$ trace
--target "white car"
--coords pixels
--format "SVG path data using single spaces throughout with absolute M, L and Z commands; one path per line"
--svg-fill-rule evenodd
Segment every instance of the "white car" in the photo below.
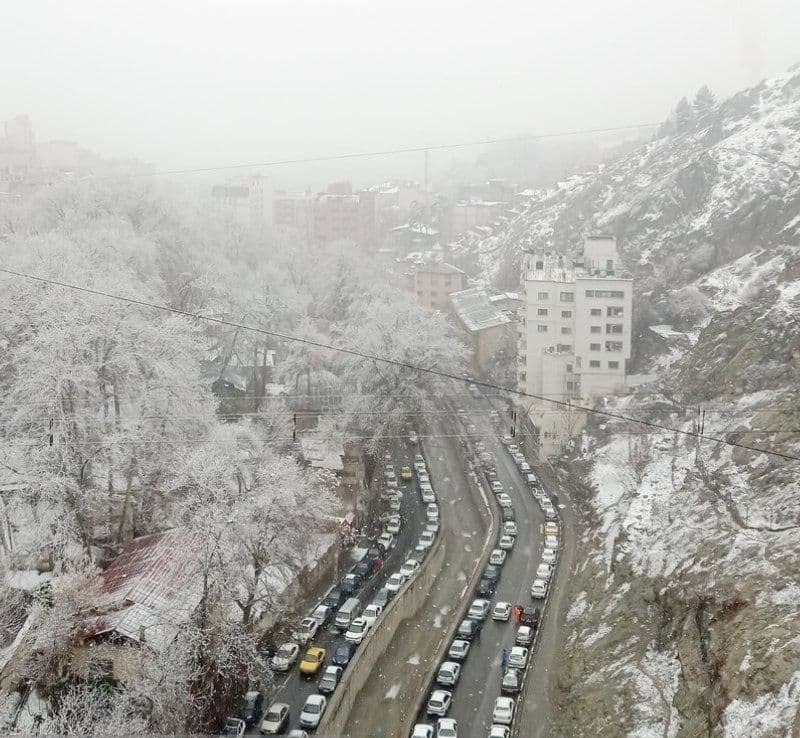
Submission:
M 331 608 L 324 605 L 319 605 L 313 612 L 311 617 L 317 622 L 318 626 L 322 626 L 329 618 L 331 614 Z
M 504 488 L 501 482 L 494 480 L 496 481 L 492 481 L 491 485 L 493 492 L 497 494 L 503 492 Z
M 400 588 L 404 585 L 406 581 L 406 577 L 398 572 L 391 575 L 388 580 L 385 586 L 386 589 L 392 592 L 398 592 Z
M 457 723 L 455 719 L 447 718 L 442 718 L 437 721 L 436 738 L 457 738 L 458 735 L 457 730 Z
M 519 466 L 520 470 L 524 473 L 530 472 L 531 468 L 528 462 L 524 461 L 519 464 Z
M 434 729 L 432 725 L 423 723 L 419 723 L 414 725 L 410 738 L 434 738 Z
M 518 668 L 523 669 L 526 667 L 528 659 L 528 649 L 524 647 L 515 646 L 511 648 L 506 665 L 509 668 Z
M 430 478 L 427 471 L 422 471 L 418 473 L 418 477 L 420 485 L 425 484 L 430 484 Z
M 414 468 L 417 472 L 418 474 L 421 473 L 426 472 L 426 466 L 424 460 L 414 461 Z
M 399 534 L 401 526 L 401 522 L 399 516 L 393 516 L 387 521 L 387 525 L 386 529 L 388 533 L 395 535 Z
M 395 512 L 399 512 L 401 508 L 401 501 L 399 497 L 395 496 L 391 496 L 388 501 L 388 506 L 390 511 Z
M 439 511 L 438 507 L 435 503 L 427 504 L 426 512 L 426 516 L 428 520 L 438 520 L 439 516 Z
M 553 536 L 557 537 L 559 532 L 557 523 L 552 521 L 548 521 L 545 525 L 544 531 L 546 536 Z
M 452 693 L 445 690 L 434 690 L 428 701 L 426 709 L 428 714 L 443 717 L 446 715 L 450 707 L 452 699 Z
M 545 548 L 542 553 L 541 559 L 542 563 L 553 564 L 555 563 L 557 556 L 556 551 L 552 548 Z
M 496 603 L 492 611 L 491 619 L 498 621 L 508 621 L 511 615 L 512 607 L 510 603 L 501 601 Z
M 506 725 L 510 725 L 513 720 L 515 704 L 512 698 L 500 696 L 495 701 L 492 719 L 493 723 Z
M 520 625 L 515 636 L 515 645 L 526 646 L 531 644 L 533 640 L 533 630 L 530 626 L 524 625 Z
M 501 550 L 508 551 L 514 548 L 515 537 L 508 535 L 504 535 L 500 537 L 498 545 Z
M 440 526 L 438 519 L 431 521 L 427 521 L 425 528 L 426 531 L 429 531 L 435 534 L 438 533 Z
M 535 579 L 532 584 L 531 589 L 531 597 L 541 599 L 545 597 L 547 593 L 548 585 L 547 581 L 540 579 Z
M 396 475 L 392 472 L 386 474 L 386 487 L 390 489 L 397 489 L 398 483 Z
M 362 643 L 370 627 L 370 623 L 363 617 L 356 617 L 351 623 L 345 634 L 345 639 L 351 643 L 360 644 Z
M 416 559 L 410 558 L 402 565 L 399 571 L 400 574 L 406 577 L 406 579 L 410 578 L 418 570 L 420 566 L 420 562 Z
M 519 449 L 517 445 L 516 445 L 512 443 L 508 445 L 508 451 L 512 456 L 515 454 L 519 453 Z
M 552 572 L 552 567 L 548 564 L 544 563 L 540 563 L 537 569 L 535 577 L 538 579 L 549 580 Z
M 299 655 L 300 649 L 299 644 L 290 642 L 280 646 L 270 661 L 270 668 L 276 671 L 288 671 L 291 666 L 295 663 Z
M 489 613 L 491 606 L 490 601 L 485 599 L 475 599 L 468 610 L 467 618 L 475 620 L 484 620 Z
M 421 498 L 423 502 L 427 504 L 431 504 L 436 502 L 436 497 L 434 491 L 429 487 L 422 489 Z
M 498 504 L 502 507 L 507 508 L 514 507 L 510 496 L 505 493 L 499 493 L 497 497 Z
M 364 610 L 361 616 L 368 624 L 370 628 L 380 616 L 382 612 L 382 606 L 375 604 L 369 604 Z
M 318 726 L 327 705 L 327 701 L 326 697 L 320 694 L 314 694 L 309 696 L 306 700 L 299 717 L 299 723 L 301 727 L 314 729 Z
M 502 444 L 508 447 L 513 444 L 513 437 L 508 435 L 504 435 L 501 440 Z M 495 419 L 493 416 L 493 420 L 496 422 L 500 421 L 499 420 L 499 416 Z
M 452 643 L 448 651 L 447 658 L 453 660 L 464 660 L 469 652 L 470 646 L 470 642 L 465 640 L 457 639 L 452 642 Z
M 490 728 L 488 738 L 510 738 L 510 730 L 507 726 L 503 725 L 499 725 L 493 724 Z
M 558 539 L 553 536 L 546 536 L 544 545 L 546 548 L 557 549 L 558 547 Z
M 297 630 L 292 633 L 292 639 L 300 643 L 305 644 L 313 638 L 319 627 L 319 623 L 314 617 L 307 617 L 302 620 Z
M 516 464 L 519 465 L 526 462 L 526 460 L 524 456 L 521 452 L 519 452 L 512 454 L 512 455 Z
M 425 530 L 420 535 L 419 541 L 416 546 L 416 551 L 424 551 L 430 548 L 433 544 L 435 540 L 435 535 L 433 532 Z
M 382 545 L 385 550 L 387 551 L 393 547 L 394 541 L 394 537 L 391 533 L 383 532 L 378 539 L 378 544 Z
M 441 665 L 435 681 L 442 686 L 455 686 L 457 683 L 460 675 L 461 667 L 459 663 L 452 661 L 446 661 Z
M 505 550 L 499 549 L 494 549 L 491 553 L 489 559 L 489 563 L 493 565 L 498 565 L 500 566 L 504 564 L 507 555 Z
M 505 521 L 503 525 L 503 529 L 504 535 L 509 536 L 517 536 L 517 527 L 515 521 Z

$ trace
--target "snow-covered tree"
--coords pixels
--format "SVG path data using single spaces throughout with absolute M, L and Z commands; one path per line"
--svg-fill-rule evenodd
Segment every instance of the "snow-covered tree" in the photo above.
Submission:
M 689 131 L 694 127 L 696 120 L 694 111 L 691 106 L 686 97 L 682 97 L 675 109 L 675 116 L 677 132 L 682 133 Z
M 695 117 L 699 120 L 701 120 L 715 109 L 717 104 L 716 98 L 711 90 L 707 85 L 703 85 L 698 90 L 693 101 L 693 109 Z

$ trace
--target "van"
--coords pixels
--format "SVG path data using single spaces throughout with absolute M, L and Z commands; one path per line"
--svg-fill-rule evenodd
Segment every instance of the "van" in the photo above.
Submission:
M 343 630 L 348 629 L 354 619 L 360 615 L 361 611 L 361 606 L 359 600 L 355 598 L 348 598 L 340 608 L 336 615 L 335 622 L 336 627 Z

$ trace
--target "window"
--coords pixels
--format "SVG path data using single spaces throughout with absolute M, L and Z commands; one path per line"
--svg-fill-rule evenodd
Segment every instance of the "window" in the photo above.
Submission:
M 606 341 L 605 346 L 606 351 L 615 352 L 621 352 L 624 344 L 620 341 Z
M 622 334 L 623 330 L 623 324 L 606 324 L 606 334 Z
M 539 308 L 537 312 L 538 316 L 548 316 L 548 309 L 546 308 Z
M 544 266 L 544 264 L 543 260 L 537 260 L 535 264 L 535 269 L 538 270 L 543 270 Z
M 614 263 L 612 259 L 608 259 L 606 263 L 606 271 L 609 272 L 613 272 L 614 270 Z
M 542 301 L 546 301 L 550 298 L 548 292 L 538 292 L 537 300 Z
M 602 314 L 602 310 L 598 308 L 592 308 L 590 311 L 590 315 L 593 316 L 601 316 Z
M 574 292 L 560 292 L 560 302 L 574 302 Z
M 589 363 L 590 368 L 600 368 L 600 361 L 598 360 L 591 360 Z
M 566 326 L 562 326 L 561 329 L 561 334 L 564 335 L 571 335 L 572 332 L 571 327 Z
M 547 333 L 547 325 L 543 325 L 539 324 L 541 325 L 537 325 L 537 332 L 540 333 Z
M 571 344 L 557 344 L 556 348 L 558 352 L 571 352 L 572 348 Z
M 579 368 L 583 367 L 582 366 L 582 357 L 578 356 L 577 358 L 576 356 L 576 366 Z
M 623 314 L 623 307 L 619 306 L 608 306 L 607 309 L 607 317 L 621 317 Z
M 570 391 L 574 391 L 575 389 L 575 384 L 573 381 L 569 381 L 565 384 L 567 384 L 567 390 Z
M 601 344 L 597 343 L 591 343 L 590 346 L 590 351 L 600 351 L 601 349 Z
M 568 373 L 572 373 L 573 369 L 573 365 L 571 364 L 567 364 L 566 366 L 566 370 Z
M 624 298 L 624 291 L 608 290 L 586 290 L 585 296 L 588 298 L 603 298 L 620 299 Z
M 608 367 L 609 369 L 613 369 L 615 370 L 619 368 L 619 362 L 617 361 L 609 361 L 608 363 Z
M 561 313 L 561 317 L 564 318 L 572 318 L 572 311 L 570 310 L 562 310 Z
M 591 326 L 590 329 L 590 333 L 597 334 L 601 333 L 602 329 L 601 330 L 601 326 Z

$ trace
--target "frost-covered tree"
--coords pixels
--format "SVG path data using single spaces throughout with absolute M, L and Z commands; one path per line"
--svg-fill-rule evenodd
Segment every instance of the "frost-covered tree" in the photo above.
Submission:
M 712 112 L 716 108 L 717 102 L 713 93 L 707 85 L 703 85 L 698 90 L 693 101 L 693 109 L 695 117 L 700 120 Z
M 676 132 L 683 133 L 689 131 L 694 127 L 696 121 L 694 111 L 691 106 L 686 97 L 682 97 L 675 108 Z

